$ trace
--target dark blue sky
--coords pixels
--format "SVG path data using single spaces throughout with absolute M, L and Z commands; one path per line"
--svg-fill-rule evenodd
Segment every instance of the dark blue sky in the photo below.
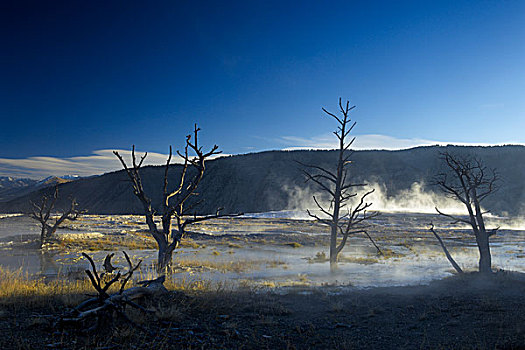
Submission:
M 394 138 L 477 143 L 525 142 L 525 1 L 347 1 L 337 2 L 315 1 L 211 1 L 207 2 L 187 1 L 12 1 L 1 3 L 0 108 L 0 158 L 23 158 L 33 156 L 71 157 L 90 154 L 98 149 L 127 149 L 133 143 L 143 150 L 165 153 L 170 144 L 180 147 L 195 121 L 200 124 L 204 141 L 209 145 L 217 143 L 225 153 L 244 153 L 259 150 L 301 146 L 297 139 L 313 140 L 331 131 L 335 125 L 319 111 L 322 105 L 334 111 L 338 97 L 349 98 L 355 105 L 356 134 L 379 134 Z

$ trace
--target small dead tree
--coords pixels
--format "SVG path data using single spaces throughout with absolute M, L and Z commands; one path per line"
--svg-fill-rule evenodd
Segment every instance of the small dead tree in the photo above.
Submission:
M 94 297 L 86 300 L 67 312 L 59 318 L 57 323 L 61 325 L 69 324 L 74 325 L 82 325 L 84 332 L 88 332 L 96 330 L 102 330 L 107 323 L 112 321 L 115 315 L 132 325 L 147 332 L 147 330 L 130 319 L 125 312 L 125 307 L 128 306 L 135 308 L 147 313 L 153 313 L 153 312 L 136 303 L 136 300 L 143 297 L 167 292 L 163 284 L 165 280 L 164 275 L 154 280 L 138 282 L 139 286 L 126 289 L 126 285 L 131 279 L 134 273 L 140 266 L 141 260 L 134 266 L 126 251 L 123 252 L 129 267 L 127 272 L 123 274 L 119 271 L 115 274 L 108 272 L 99 274 L 92 258 L 87 253 L 81 253 L 89 262 L 92 270 L 86 269 L 85 271 L 93 287 L 98 294 Z M 109 288 L 117 283 L 121 283 L 118 291 L 112 294 L 108 293 Z M 115 254 L 111 254 L 105 257 L 104 266 L 107 270 L 107 265 L 111 266 L 111 257 Z M 91 326 L 85 326 L 91 322 Z
M 485 223 L 484 216 L 489 211 L 484 211 L 481 205 L 486 198 L 497 190 L 498 175 L 495 169 L 488 169 L 481 160 L 468 156 L 463 157 L 446 152 L 441 154 L 441 158 L 446 164 L 448 171 L 439 174 L 436 178 L 436 183 L 446 195 L 463 203 L 467 210 L 468 217 L 456 216 L 444 213 L 436 207 L 436 211 L 442 216 L 452 219 L 452 223 L 464 223 L 470 226 L 475 237 L 479 253 L 479 272 L 484 273 L 491 273 L 491 256 L 489 238 L 497 233 L 499 227 L 492 229 L 487 229 Z
M 41 249 L 48 243 L 55 239 L 55 234 L 58 228 L 64 221 L 69 220 L 74 221 L 84 212 L 79 210 L 75 199 L 72 199 L 69 207 L 66 211 L 59 213 L 54 222 L 50 222 L 51 217 L 58 197 L 58 186 L 56 186 L 52 197 L 43 195 L 40 205 L 32 202 L 33 210 L 29 215 L 32 219 L 39 221 L 41 225 L 40 243 Z
M 151 200 L 145 192 L 143 186 L 139 171 L 148 153 L 145 153 L 138 162 L 135 153 L 135 146 L 132 147 L 132 164 L 129 168 L 122 156 L 117 151 L 113 152 L 120 161 L 130 180 L 135 194 L 142 204 L 149 232 L 156 241 L 158 248 L 158 255 L 157 268 L 159 272 L 164 271 L 171 263 L 173 251 L 178 247 L 189 225 L 202 221 L 216 218 L 237 216 L 243 214 L 220 214 L 220 207 L 215 214 L 198 216 L 192 210 L 203 201 L 189 202 L 189 200 L 197 195 L 196 190 L 202 179 L 206 168 L 205 163 L 210 157 L 221 153 L 215 144 L 209 152 L 204 152 L 198 142 L 198 134 L 200 130 L 195 123 L 193 134 L 186 137 L 186 144 L 183 153 L 176 151 L 183 161 L 182 172 L 178 186 L 173 190 L 168 189 L 168 173 L 173 152 L 171 147 L 164 171 L 163 190 L 163 196 L 160 211 L 161 216 L 162 228 L 158 228 L 154 220 L 155 211 L 152 206 Z M 176 227 L 174 230 L 172 222 L 175 217 Z M 196 155 L 190 156 L 190 151 Z
M 367 185 L 362 183 L 352 183 L 348 174 L 348 167 L 351 163 L 352 152 L 350 148 L 356 137 L 349 139 L 349 135 L 357 122 L 351 122 L 349 114 L 356 106 L 350 106 L 348 100 L 344 106 L 340 97 L 339 101 L 340 117 L 323 108 L 324 113 L 336 120 L 339 125 L 334 133 L 340 143 L 337 152 L 337 166 L 334 172 L 319 166 L 300 163 L 310 171 L 303 170 L 307 181 L 313 181 L 329 198 L 330 205 L 322 205 L 315 195 L 313 199 L 320 213 L 319 215 L 308 210 L 308 214 L 319 222 L 330 227 L 330 267 L 332 272 L 336 271 L 338 256 L 345 245 L 349 236 L 361 233 L 368 238 L 381 254 L 381 251 L 367 231 L 368 225 L 367 221 L 378 215 L 377 211 L 369 214 L 366 210 L 373 204 L 366 201 L 366 197 L 373 193 L 373 189 L 366 192 L 359 197 L 356 189 Z M 339 243 L 337 237 L 341 237 Z

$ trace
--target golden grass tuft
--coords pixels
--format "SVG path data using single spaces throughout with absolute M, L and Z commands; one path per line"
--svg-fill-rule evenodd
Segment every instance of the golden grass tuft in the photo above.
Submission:
M 386 248 L 387 249 L 382 249 L 382 253 L 383 253 L 382 257 L 385 259 L 394 258 L 401 258 L 407 255 L 397 252 L 393 251 L 392 249 Z
M 337 259 L 341 262 L 354 263 L 366 265 L 374 264 L 379 262 L 380 261 L 376 258 L 368 257 L 362 257 L 348 256 L 340 255 L 339 259 Z
M 278 264 L 281 262 L 275 261 L 244 260 L 221 261 L 219 260 L 206 260 L 186 258 L 177 258 L 176 261 L 178 265 L 187 268 L 191 268 L 195 269 L 200 268 L 205 268 L 219 271 L 224 273 L 229 272 L 241 273 L 250 270 L 255 270 L 259 269 L 265 263 L 270 264 Z
M 58 279 L 47 281 L 41 278 L 35 279 L 20 270 L 12 271 L 0 267 L 0 304 L 8 304 L 20 302 L 23 300 L 24 304 L 46 304 L 46 299 L 52 296 L 61 296 L 66 304 L 73 304 L 85 297 L 85 293 L 93 293 L 93 288 L 91 284 L 87 279 L 70 281 L 66 279 Z

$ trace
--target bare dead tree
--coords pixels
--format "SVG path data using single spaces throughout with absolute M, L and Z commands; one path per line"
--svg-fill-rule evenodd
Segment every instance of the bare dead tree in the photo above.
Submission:
M 490 230 L 486 228 L 484 216 L 489 211 L 483 211 L 481 204 L 486 198 L 497 190 L 498 175 L 495 169 L 488 169 L 481 160 L 468 156 L 463 157 L 446 152 L 441 154 L 441 158 L 447 165 L 448 171 L 439 174 L 436 178 L 436 183 L 446 195 L 463 203 L 467 211 L 468 217 L 456 216 L 444 213 L 436 207 L 436 210 L 439 214 L 452 220 L 452 223 L 464 223 L 470 226 L 475 237 L 480 256 L 479 261 L 479 272 L 484 273 L 491 273 L 491 256 L 489 238 L 497 233 L 499 227 Z
M 163 185 L 163 196 L 160 211 L 162 224 L 162 228 L 158 228 L 154 220 L 155 211 L 152 207 L 151 200 L 145 192 L 143 186 L 139 171 L 148 153 L 145 153 L 138 162 L 135 153 L 135 146 L 132 147 L 132 166 L 128 167 L 122 156 L 117 151 L 113 152 L 120 161 L 130 180 L 135 194 L 142 204 L 149 232 L 156 241 L 158 246 L 158 257 L 157 268 L 159 272 L 164 271 L 171 263 L 173 251 L 178 247 L 189 225 L 203 221 L 216 218 L 238 216 L 243 214 L 219 214 L 222 208 L 218 208 L 215 214 L 198 216 L 193 210 L 202 200 L 189 204 L 189 200 L 197 195 L 196 190 L 202 179 L 206 168 L 205 161 L 214 155 L 221 154 L 216 144 L 210 151 L 204 152 L 198 142 L 198 134 L 200 130 L 195 123 L 193 134 L 188 135 L 183 153 L 176 151 L 183 161 L 183 168 L 178 186 L 173 190 L 168 190 L 168 174 L 172 157 L 172 147 L 165 165 Z M 174 230 L 172 221 L 175 217 L 176 227 Z M 190 156 L 189 152 L 193 152 L 196 156 Z M 191 167 L 193 175 L 188 171 Z
M 75 220 L 84 212 L 79 209 L 75 199 L 72 199 L 69 208 L 57 216 L 54 222 L 50 222 L 55 205 L 58 198 L 58 186 L 55 186 L 55 190 L 52 197 L 46 196 L 47 195 L 42 196 L 41 203 L 38 204 L 31 202 L 34 210 L 28 215 L 32 218 L 40 222 L 41 226 L 40 244 L 41 248 L 55 238 L 55 234 L 59 226 L 66 220 Z
M 356 137 L 349 139 L 349 134 L 357 123 L 351 121 L 349 114 L 355 107 L 350 105 L 348 100 L 344 106 L 340 97 L 339 101 L 340 117 L 322 108 L 323 112 L 336 120 L 339 125 L 334 133 L 340 143 L 337 151 L 338 159 L 335 171 L 314 165 L 302 164 L 309 171 L 303 170 L 307 181 L 312 181 L 329 197 L 330 205 L 322 205 L 316 196 L 312 198 L 321 214 L 317 214 L 308 210 L 308 214 L 319 222 L 330 227 L 330 267 L 332 272 L 336 270 L 338 256 L 344 247 L 349 237 L 360 233 L 365 235 L 381 254 L 381 251 L 367 231 L 368 225 L 368 220 L 378 215 L 377 211 L 369 214 L 367 210 L 372 204 L 365 200 L 374 190 L 370 190 L 359 196 L 356 190 L 367 185 L 362 183 L 352 183 L 348 174 L 348 167 L 351 163 L 352 152 L 350 148 Z M 339 243 L 337 237 L 341 237 Z
M 112 321 L 116 315 L 121 319 L 134 326 L 147 332 L 144 328 L 133 321 L 125 314 L 125 307 L 128 306 L 135 308 L 147 313 L 154 313 L 134 301 L 143 297 L 167 292 L 164 286 L 165 277 L 164 275 L 154 280 L 138 282 L 139 286 L 126 289 L 126 285 L 131 279 L 134 273 L 141 265 L 141 259 L 135 266 L 125 251 L 123 253 L 128 264 L 128 271 L 123 274 L 120 271 L 115 274 L 98 273 L 94 260 L 87 254 L 81 253 L 89 262 L 92 270 L 86 269 L 85 271 L 93 287 L 98 294 L 94 297 L 86 300 L 67 312 L 59 318 L 57 323 L 61 325 L 69 324 L 82 325 L 85 327 L 84 331 L 88 332 L 100 329 L 106 324 Z M 118 291 L 112 294 L 108 293 L 109 288 L 117 283 L 121 283 Z M 111 257 L 115 254 L 110 254 L 105 258 L 104 265 L 108 263 L 111 265 Z M 85 325 L 90 322 L 94 323 L 90 327 Z

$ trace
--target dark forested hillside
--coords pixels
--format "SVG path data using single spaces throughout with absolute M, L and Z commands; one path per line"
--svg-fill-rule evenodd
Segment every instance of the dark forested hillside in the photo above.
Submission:
M 256 212 L 286 209 L 297 205 L 298 191 L 308 188 L 300 171 L 301 166 L 298 162 L 332 168 L 336 162 L 334 151 L 270 151 L 264 152 L 220 158 L 207 163 L 207 171 L 199 189 L 199 197 L 205 200 L 197 209 L 197 213 L 207 213 L 215 211 L 217 207 L 224 207 L 226 212 Z M 409 188 L 415 182 L 425 183 L 427 191 L 437 191 L 432 185 L 433 177 L 444 167 L 439 158 L 439 152 L 468 153 L 484 160 L 488 167 L 497 169 L 501 178 L 499 191 L 486 200 L 486 207 L 498 213 L 505 212 L 516 214 L 525 209 L 525 146 L 471 147 L 448 146 L 444 147 L 432 146 L 396 151 L 354 151 L 351 174 L 356 182 L 366 181 L 383 184 L 389 196 L 395 195 L 400 191 Z M 90 178 L 82 179 L 60 185 L 60 196 L 63 203 L 68 197 L 75 197 L 82 208 L 93 214 L 110 214 L 141 213 L 141 205 L 138 199 L 134 196 L 126 175 L 122 170 Z M 150 196 L 155 208 L 161 199 L 163 167 L 143 167 L 141 173 L 146 191 Z M 27 211 L 30 207 L 30 200 L 36 201 L 49 187 L 0 204 L 0 212 L 14 212 Z M 181 167 L 174 164 L 171 169 L 170 180 L 172 186 L 176 186 Z M 312 203 L 307 203 L 305 207 L 313 207 Z

